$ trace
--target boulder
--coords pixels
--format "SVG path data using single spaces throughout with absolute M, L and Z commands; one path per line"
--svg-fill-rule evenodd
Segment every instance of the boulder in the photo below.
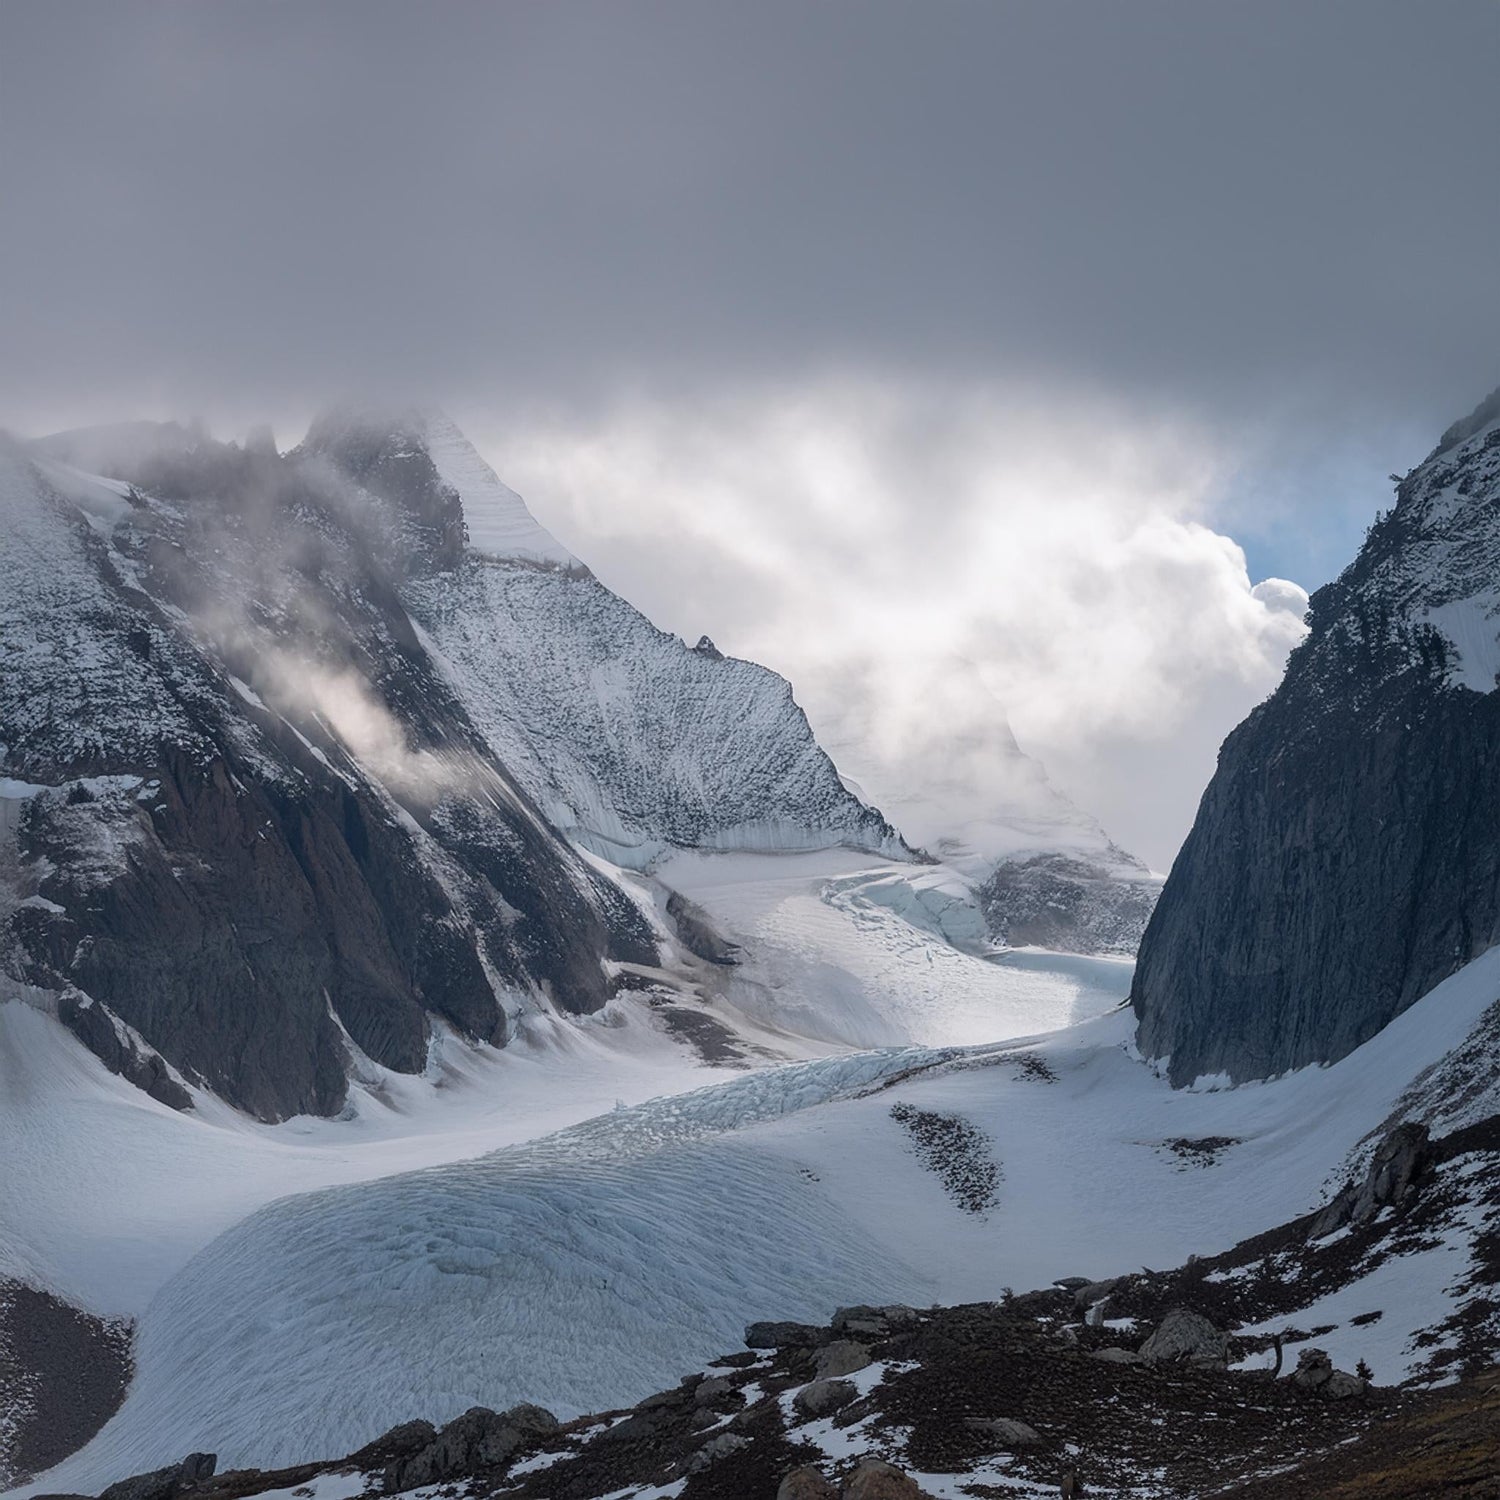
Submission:
M 693 1391 L 694 1405 L 701 1408 L 718 1405 L 726 1398 L 732 1395 L 736 1388 L 732 1381 L 723 1377 L 710 1377 L 700 1382 Z
M 811 1419 L 825 1416 L 846 1406 L 856 1399 L 859 1393 L 853 1382 L 845 1379 L 822 1379 L 813 1381 L 798 1391 L 793 1399 L 793 1405 L 796 1411 L 805 1418 Z
M 525 1402 L 500 1413 L 476 1406 L 439 1429 L 433 1440 L 411 1455 L 386 1466 L 382 1485 L 389 1494 L 465 1476 L 507 1464 L 520 1449 L 539 1437 L 555 1431 L 559 1424 L 551 1412 Z
M 788 1473 L 782 1480 L 776 1493 L 776 1500 L 838 1500 L 838 1492 L 830 1481 L 814 1465 L 804 1465 Z
M 839 1339 L 818 1350 L 815 1360 L 815 1372 L 818 1379 L 831 1378 L 850 1374 L 869 1366 L 872 1360 L 868 1347 L 848 1339 Z
M 126 1478 L 111 1485 L 101 1493 L 100 1500 L 173 1500 L 184 1491 L 202 1484 L 213 1477 L 217 1460 L 215 1454 L 195 1453 L 189 1455 L 178 1464 Z
M 1036 1429 L 1021 1421 L 1007 1418 L 982 1418 L 970 1417 L 965 1419 L 965 1427 L 994 1440 L 999 1446 L 1013 1450 L 1037 1448 L 1044 1445 L 1045 1439 Z
M 1182 1362 L 1209 1368 L 1227 1368 L 1229 1349 L 1227 1336 L 1201 1315 L 1185 1308 L 1174 1308 L 1165 1314 L 1157 1328 L 1141 1347 L 1141 1357 L 1148 1363 Z
M 858 1464 L 844 1485 L 843 1500 L 929 1500 L 928 1493 L 924 1491 L 904 1472 L 890 1464 L 878 1459 L 865 1459 Z
M 813 1348 L 829 1342 L 831 1335 L 826 1328 L 790 1321 L 759 1321 L 747 1325 L 744 1335 L 745 1344 L 752 1349 Z
M 701 1472 L 721 1459 L 750 1446 L 752 1440 L 746 1436 L 725 1432 L 711 1438 L 690 1457 L 685 1466 L 685 1471 L 690 1474 Z

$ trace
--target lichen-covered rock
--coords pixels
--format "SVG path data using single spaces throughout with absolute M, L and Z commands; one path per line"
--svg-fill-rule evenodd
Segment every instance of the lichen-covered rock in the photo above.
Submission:
M 726 1432 L 713 1437 L 691 1455 L 685 1465 L 685 1472 L 692 1474 L 705 1470 L 723 1458 L 750 1446 L 751 1439 L 745 1435 Z
M 695 1407 L 714 1407 L 733 1395 L 736 1388 L 733 1382 L 723 1377 L 711 1377 L 703 1380 L 694 1387 L 692 1397 Z

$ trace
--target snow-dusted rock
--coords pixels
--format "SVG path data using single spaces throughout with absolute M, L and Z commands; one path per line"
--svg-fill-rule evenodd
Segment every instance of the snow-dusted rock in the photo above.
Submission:
M 427 413 L 375 420 L 345 413 L 319 419 L 297 450 L 215 443 L 196 429 L 138 424 L 0 447 L 0 772 L 26 793 L 0 800 L 20 882 L 0 882 L 0 939 L 27 982 L 102 1003 L 69 1012 L 109 1063 L 181 1105 L 184 1085 L 204 1085 L 263 1119 L 337 1112 L 362 1058 L 405 1073 L 424 1069 L 437 1021 L 476 1041 L 504 1042 L 513 1014 L 537 1004 L 587 1014 L 608 1002 L 623 964 L 656 965 L 655 922 L 577 846 L 641 866 L 669 847 L 823 849 L 846 844 L 907 859 L 896 832 L 845 789 L 782 679 L 756 665 L 686 648 L 603 588 L 535 522 L 446 419 Z M 727 964 L 735 955 L 686 904 L 670 915 L 687 945 Z

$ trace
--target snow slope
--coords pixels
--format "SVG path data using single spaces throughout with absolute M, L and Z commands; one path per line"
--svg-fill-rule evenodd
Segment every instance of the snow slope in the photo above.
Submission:
M 204 1249 L 155 1299 L 141 1325 L 139 1376 L 120 1414 L 89 1447 L 36 1486 L 80 1490 L 208 1444 L 226 1464 L 281 1462 L 350 1450 L 398 1420 L 532 1398 L 568 1414 L 633 1401 L 731 1347 L 744 1320 L 763 1315 L 820 1318 L 848 1300 L 945 1301 L 992 1297 L 1067 1273 L 1098 1276 L 1211 1252 L 1321 1202 L 1341 1159 L 1379 1124 L 1414 1076 L 1457 1047 L 1493 1003 L 1500 981 L 1500 952 L 1478 960 L 1340 1064 L 1234 1090 L 1172 1090 L 1130 1050 L 1128 1014 L 1112 1013 L 1026 1047 L 881 1052 L 799 1063 L 620 1111 L 473 1161 L 284 1200 L 263 1210 Z M 893 1104 L 960 1118 L 978 1132 L 998 1170 L 997 1204 L 978 1214 L 961 1207 L 916 1153 Z M 1445 1289 L 1467 1262 L 1461 1243 L 1449 1256 L 1410 1257 L 1399 1303 L 1388 1296 L 1379 1340 L 1388 1380 L 1414 1357 L 1394 1346 L 1451 1299 Z M 1212 1135 L 1232 1140 L 1212 1166 L 1187 1165 L 1169 1142 Z
M 402 594 L 431 655 L 446 666 L 453 688 L 501 758 L 557 827 L 592 851 L 628 868 L 643 868 L 672 847 L 793 850 L 848 845 L 899 859 L 906 849 L 882 816 L 849 794 L 815 738 L 786 681 L 761 666 L 686 647 L 589 576 L 470 556 L 459 570 L 409 581 Z
M 463 508 L 470 548 L 489 556 L 516 559 L 558 568 L 581 570 L 583 565 L 534 519 L 521 496 L 502 483 L 448 416 L 435 410 L 419 413 L 420 433 L 440 478 L 457 493 Z
M 794 855 L 678 853 L 658 867 L 658 879 L 695 901 L 744 952 L 743 963 L 723 976 L 721 993 L 741 1011 L 771 1026 L 849 1046 L 966 1045 L 1053 1030 L 1114 1008 L 1129 991 L 1130 963 L 1042 952 L 991 952 L 966 882 L 945 866 L 877 865 L 846 850 Z
M 4 982 L 0 1007 L 0 1138 L 6 1142 L 6 1168 L 0 1176 L 0 1275 L 19 1275 L 101 1315 L 139 1316 L 157 1292 L 204 1244 L 263 1204 L 286 1194 L 472 1156 L 659 1093 L 696 1087 L 716 1072 L 650 1024 L 646 1015 L 623 999 L 587 1019 L 532 1013 L 505 1049 L 467 1043 L 446 1032 L 436 1037 L 425 1074 L 412 1077 L 362 1060 L 345 1113 L 335 1120 L 303 1115 L 278 1125 L 263 1125 L 195 1088 L 193 1113 L 180 1114 L 109 1073 L 47 1011 L 44 996 Z

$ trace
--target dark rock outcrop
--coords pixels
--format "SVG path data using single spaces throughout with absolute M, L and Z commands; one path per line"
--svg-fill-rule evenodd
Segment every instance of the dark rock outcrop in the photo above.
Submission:
M 0 1432 L 0 1488 L 8 1490 L 45 1471 L 88 1442 L 120 1407 L 133 1372 L 131 1352 L 132 1324 L 97 1317 L 49 1292 L 0 1276 Z
M 703 909 L 677 891 L 669 893 L 666 905 L 666 912 L 678 936 L 691 953 L 719 966 L 733 966 L 738 963 L 739 946 L 722 937 L 713 926 L 711 920 Z
M 524 1403 L 500 1413 L 479 1406 L 471 1409 L 440 1428 L 431 1440 L 411 1454 L 393 1461 L 385 1470 L 383 1483 L 386 1493 L 395 1493 L 505 1466 L 524 1448 L 559 1429 L 557 1419 L 542 1407 Z
M 192 1095 L 172 1074 L 169 1066 L 159 1053 L 138 1044 L 101 1002 L 91 1001 L 75 990 L 64 991 L 59 1001 L 58 1017 L 104 1064 L 109 1071 L 125 1078 L 152 1098 L 178 1111 L 192 1108 Z
M 747 1325 L 743 1340 L 750 1349 L 776 1349 L 792 1347 L 813 1348 L 829 1342 L 832 1336 L 827 1328 L 789 1321 L 761 1321 Z
M 1001 862 L 977 889 L 977 897 L 990 934 L 998 941 L 1014 946 L 1029 946 L 1086 954 L 1135 954 L 1161 889 L 1160 880 L 1121 851 L 1119 865 L 1113 870 L 1069 854 L 1054 852 Z
M 101 1493 L 99 1500 L 172 1500 L 199 1487 L 213 1477 L 217 1462 L 215 1454 L 195 1453 L 188 1456 L 178 1464 L 128 1478 L 112 1484 Z
M 1293 652 L 1281 687 L 1231 734 L 1142 941 L 1132 991 L 1142 1052 L 1169 1061 L 1174 1084 L 1221 1072 L 1238 1081 L 1343 1057 L 1500 936 L 1500 752 L 1500 693 L 1493 691 L 1496 581 L 1500 574 L 1500 398 L 1500 392 L 1447 434 L 1433 455 L 1399 483 L 1395 508 L 1375 521 L 1355 562 L 1311 599 L 1308 639 Z
M 1403 1122 L 1388 1133 L 1377 1147 L 1362 1182 L 1348 1182 L 1339 1193 L 1314 1219 L 1308 1231 L 1309 1238 L 1319 1239 L 1349 1225 L 1362 1225 L 1369 1222 L 1384 1206 L 1403 1207 L 1416 1196 L 1422 1179 L 1431 1167 L 1433 1157 L 1427 1125 L 1417 1122 Z

